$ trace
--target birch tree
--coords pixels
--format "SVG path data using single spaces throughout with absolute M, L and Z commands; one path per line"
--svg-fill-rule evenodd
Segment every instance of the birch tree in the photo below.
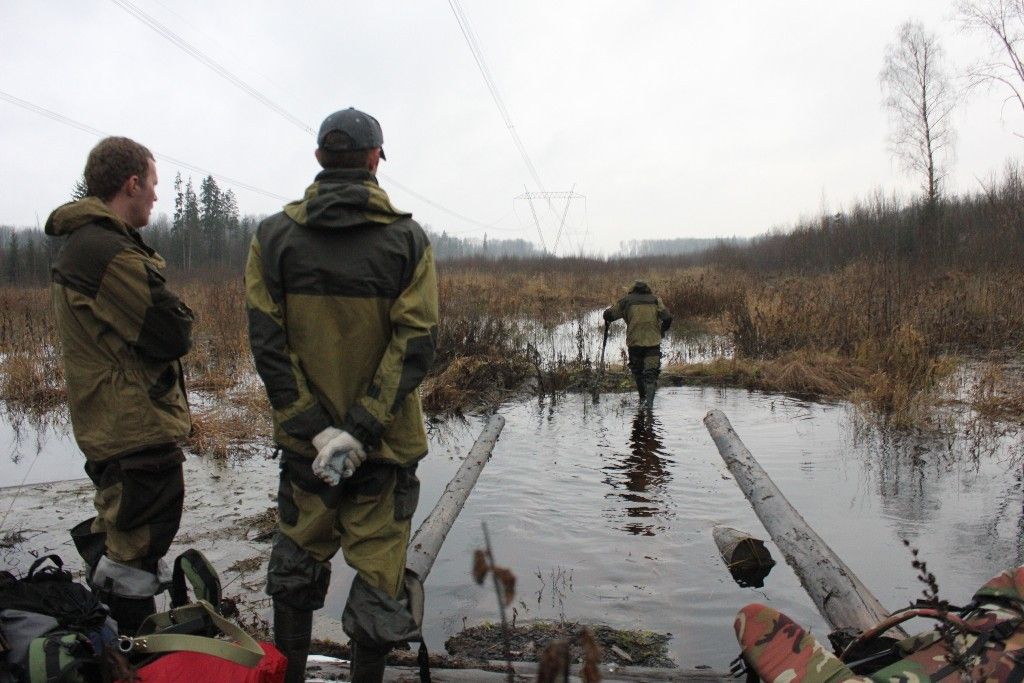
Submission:
M 921 177 L 921 187 L 930 206 L 934 206 L 939 198 L 942 183 L 952 163 L 955 140 L 952 117 L 957 98 L 944 63 L 944 55 L 935 35 L 925 29 L 921 22 L 909 21 L 900 26 L 896 41 L 887 47 L 880 79 L 885 96 L 883 101 L 891 119 L 890 150 L 907 171 Z
M 984 35 L 989 43 L 990 52 L 987 58 L 971 68 L 967 75 L 970 86 L 989 85 L 997 86 L 1007 93 L 1006 103 L 1016 103 L 1024 113 L 1024 0 L 962 0 L 957 6 L 960 24 L 966 30 Z

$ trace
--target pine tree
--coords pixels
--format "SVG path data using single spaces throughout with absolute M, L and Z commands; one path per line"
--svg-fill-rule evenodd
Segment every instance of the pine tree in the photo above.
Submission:
M 200 224 L 199 208 L 197 198 L 193 188 L 191 176 L 185 186 L 183 209 L 183 228 L 185 240 L 185 261 L 182 265 L 186 271 L 191 271 L 194 265 L 194 259 L 196 251 L 196 246 L 199 242 Z
M 75 183 L 72 190 L 71 197 L 71 201 L 77 201 L 89 196 L 88 188 L 83 175 L 83 177 L 79 178 Z
M 6 276 L 9 283 L 15 283 L 19 277 L 20 271 L 20 262 L 19 264 L 20 254 L 18 233 L 16 230 L 11 232 L 7 257 L 6 270 Z

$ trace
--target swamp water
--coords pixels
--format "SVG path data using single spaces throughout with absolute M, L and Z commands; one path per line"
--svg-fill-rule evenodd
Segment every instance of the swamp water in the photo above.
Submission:
M 670 653 L 683 668 L 705 665 L 722 670 L 738 652 L 731 624 L 739 607 L 757 600 L 782 610 L 823 638 L 828 630 L 775 545 L 766 543 L 778 563 L 761 588 L 740 588 L 731 580 L 712 539 L 711 528 L 722 523 L 768 540 L 754 513 L 726 469 L 701 420 L 710 408 L 722 409 L 752 453 L 800 513 L 887 607 L 898 608 L 917 598 L 923 591 L 901 539 L 908 539 L 936 575 L 942 598 L 963 604 L 980 584 L 1001 570 L 1024 562 L 1024 514 L 1019 443 L 1011 437 L 994 437 L 981 455 L 963 435 L 939 439 L 885 437 L 859 427 L 851 408 L 729 389 L 667 388 L 658 392 L 653 418 L 639 417 L 634 395 L 604 395 L 596 405 L 588 395 L 570 395 L 540 404 L 536 399 L 501 407 L 507 422 L 492 457 L 449 536 L 427 582 L 426 637 L 434 650 L 461 627 L 499 619 L 491 585 L 477 586 L 470 577 L 472 552 L 483 546 L 482 521 L 488 524 L 496 561 L 517 575 L 516 620 L 563 619 L 672 633 Z M 0 422 L 0 485 L 18 485 L 32 464 L 29 482 L 81 477 L 81 457 L 62 430 L 34 432 L 22 424 L 20 446 L 14 443 L 10 425 Z M 419 467 L 423 488 L 414 527 L 427 515 L 479 432 L 483 419 L 432 425 L 430 454 Z M 326 612 L 340 617 L 352 573 L 338 556 Z M 227 467 L 255 471 L 254 462 L 241 461 Z

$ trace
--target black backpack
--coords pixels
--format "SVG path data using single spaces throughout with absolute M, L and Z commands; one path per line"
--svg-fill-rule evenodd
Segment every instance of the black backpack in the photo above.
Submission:
M 99 677 L 98 660 L 105 647 L 117 640 L 116 628 L 107 608 L 91 590 L 73 580 L 71 573 L 63 569 L 63 561 L 56 555 L 47 555 L 34 561 L 25 577 L 19 579 L 5 571 L 0 573 L 0 646 L 3 652 L 0 683 L 42 680 L 94 680 Z

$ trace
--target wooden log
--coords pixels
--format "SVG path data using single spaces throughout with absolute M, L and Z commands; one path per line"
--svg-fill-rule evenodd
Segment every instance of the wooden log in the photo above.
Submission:
M 726 464 L 763 525 L 792 568 L 823 618 L 836 630 L 847 628 L 862 631 L 871 628 L 887 616 L 888 612 L 868 589 L 792 506 L 744 445 L 723 413 L 713 409 L 704 417 L 704 422 Z M 896 637 L 906 637 L 902 629 L 894 629 Z
M 484 466 L 489 459 L 505 421 L 502 416 L 494 414 L 488 420 L 457 473 L 451 480 L 432 511 L 422 523 L 411 540 L 407 555 L 407 568 L 414 572 L 421 581 L 425 581 L 448 533 L 462 509 Z
M 742 531 L 722 525 L 712 528 L 712 535 L 722 558 L 733 577 L 740 586 L 763 587 L 763 581 L 776 563 L 762 541 Z
M 610 666 L 605 664 L 600 666 L 603 683 L 652 683 L 656 682 L 679 683 L 737 683 L 737 679 L 729 673 L 711 670 L 655 668 L 626 666 Z M 488 668 L 451 669 L 431 667 L 431 680 L 437 683 L 481 683 L 485 682 L 504 683 L 508 682 L 508 675 L 505 671 L 506 663 L 502 661 L 487 662 Z M 351 667 L 349 661 L 314 655 L 310 657 L 307 670 L 307 681 L 349 680 Z M 395 683 L 419 680 L 418 668 L 410 666 L 388 665 L 384 677 L 385 683 Z M 512 662 L 516 683 L 531 683 L 537 680 L 539 665 L 534 662 Z M 578 673 L 579 664 L 574 662 L 569 679 L 570 683 L 581 683 Z

